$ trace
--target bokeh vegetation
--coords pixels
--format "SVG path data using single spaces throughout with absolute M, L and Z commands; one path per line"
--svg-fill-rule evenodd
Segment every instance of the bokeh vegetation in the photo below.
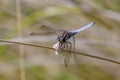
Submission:
M 96 23 L 95 25 L 87 30 L 80 33 L 76 35 L 76 51 L 78 52 L 82 52 L 111 59 L 113 60 L 120 61 L 120 44 L 119 46 L 120 40 L 120 5 L 119 6 L 120 0 L 64 0 L 20 0 L 21 18 L 22 22 L 21 23 L 21 29 L 22 31 L 19 30 L 17 26 L 17 14 L 16 10 L 17 6 L 16 4 L 16 0 L 1 0 L 0 3 L 0 39 L 6 39 L 10 40 L 23 42 L 36 44 L 41 45 L 51 46 L 51 48 L 54 43 L 56 43 L 56 38 L 59 34 L 55 34 L 35 36 L 30 36 L 29 33 L 34 32 L 42 32 L 47 31 L 40 28 L 41 25 L 44 25 L 49 26 L 55 29 L 61 29 L 70 30 L 77 29 L 93 21 L 97 22 Z M 64 67 L 64 56 L 62 55 L 56 55 L 55 56 L 54 51 L 46 49 L 33 47 L 29 46 L 20 46 L 24 48 L 23 51 L 24 55 L 23 56 L 24 65 L 23 70 L 25 70 L 25 80 L 119 80 L 120 78 L 120 65 L 108 62 L 79 55 L 77 57 L 79 64 L 79 66 L 76 65 L 74 61 L 73 57 L 71 57 L 71 65 L 67 68 Z M 0 80 L 23 80 L 20 75 L 21 73 L 20 68 L 20 64 L 19 55 L 21 51 L 18 45 L 5 43 L 0 42 Z M 22 39 L 21 40 L 19 35 L 21 35 Z

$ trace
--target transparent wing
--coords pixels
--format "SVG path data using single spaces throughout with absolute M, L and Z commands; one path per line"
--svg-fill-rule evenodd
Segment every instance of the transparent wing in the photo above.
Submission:
M 68 67 L 69 63 L 70 65 L 70 60 L 71 54 L 66 52 L 65 55 L 64 64 L 65 62 L 65 67 Z
M 79 29 L 71 31 L 73 33 L 77 33 L 82 31 L 88 28 L 93 26 L 95 23 L 96 22 L 92 22 L 88 24 Z
M 32 36 L 34 36 L 45 35 L 51 34 L 57 32 L 55 31 L 47 31 L 45 32 L 33 32 L 29 34 Z
M 78 67 L 79 64 L 77 58 L 77 54 L 75 52 L 75 36 L 73 36 L 73 51 L 74 53 L 73 54 L 75 62 L 77 65 Z
M 71 54 L 72 48 L 72 44 L 73 43 L 70 42 L 66 43 L 65 52 L 65 60 L 64 58 L 65 67 L 68 67 L 70 63 Z M 68 43 L 70 45 L 69 48 L 70 48 L 70 52 L 67 52 L 68 47 Z
M 41 25 L 40 29 L 44 30 L 45 31 L 54 31 L 57 30 L 49 26 L 43 25 Z
M 36 36 L 43 35 L 47 35 L 58 32 L 62 32 L 66 30 L 61 30 L 55 29 L 49 26 L 43 25 L 39 28 L 44 31 L 40 32 L 33 32 L 29 34 L 32 36 Z

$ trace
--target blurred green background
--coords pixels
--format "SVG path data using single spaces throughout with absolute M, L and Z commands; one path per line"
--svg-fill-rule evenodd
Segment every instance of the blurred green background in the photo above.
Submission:
M 21 31 L 20 32 L 17 26 L 17 15 L 16 8 L 17 10 L 16 0 L 0 0 L 0 39 L 6 39 L 10 40 L 23 42 L 36 44 L 41 45 L 51 46 L 51 48 L 54 43 L 56 43 L 56 37 L 60 34 L 55 34 L 35 36 L 30 36 L 29 33 L 34 32 L 42 32 L 47 31 L 42 29 L 41 30 L 40 26 L 43 25 L 49 26 L 55 29 L 59 29 L 72 30 L 77 29 L 93 21 L 97 22 L 94 26 L 76 35 L 76 51 L 79 52 L 83 52 L 89 54 L 111 59 L 118 61 L 120 61 L 120 25 L 120 0 L 20 0 L 21 17 L 22 21 Z M 24 67 L 20 69 L 20 50 L 21 50 L 19 45 L 14 44 L 2 43 L 1 41 L 0 46 L 0 80 L 120 80 L 120 65 L 88 57 L 83 56 L 81 55 L 77 55 L 77 58 L 79 63 L 79 67 L 77 67 L 74 61 L 73 57 L 71 57 L 71 63 L 68 68 L 64 68 L 64 56 L 62 55 L 55 55 L 53 50 L 45 49 L 40 47 L 40 48 L 33 47 L 29 46 L 21 46 L 23 51 L 22 53 L 24 53 L 22 62 L 23 66 Z M 22 39 L 18 36 L 22 34 Z M 23 76 L 23 78 L 20 77 Z

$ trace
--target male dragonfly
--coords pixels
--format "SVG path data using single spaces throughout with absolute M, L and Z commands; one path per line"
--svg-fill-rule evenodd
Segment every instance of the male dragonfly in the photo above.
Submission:
M 68 49 L 68 45 L 70 45 L 70 49 L 71 51 L 72 44 L 69 40 L 72 36 L 73 38 L 73 51 L 75 51 L 75 39 L 74 35 L 88 28 L 93 26 L 95 23 L 96 22 L 92 22 L 86 25 L 81 28 L 74 30 L 70 31 L 64 30 L 57 30 L 52 32 L 57 32 L 58 31 L 63 33 L 61 35 L 57 37 L 57 43 L 53 45 L 53 48 L 56 50 L 55 53 L 57 56 L 61 50 L 65 49 L 65 60 L 64 58 L 65 67 L 67 67 L 70 61 L 70 57 L 71 53 L 67 53 L 66 49 L 67 50 Z M 74 52 L 74 58 L 77 63 L 77 61 L 76 54 Z M 39 35 L 39 33 L 31 33 L 31 35 Z M 44 25 L 43 27 L 45 27 Z

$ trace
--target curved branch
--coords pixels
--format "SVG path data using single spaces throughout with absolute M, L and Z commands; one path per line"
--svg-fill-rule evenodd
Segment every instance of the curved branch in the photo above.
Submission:
M 15 44 L 24 45 L 38 47 L 45 48 L 53 50 L 55 50 L 55 49 L 48 46 L 41 45 L 37 45 L 28 43 L 18 42 L 6 40 L 0 39 L 0 42 L 12 43 Z M 112 60 L 110 59 L 97 56 L 91 55 L 85 53 L 75 52 L 67 50 L 67 52 L 71 52 L 74 53 L 85 56 L 94 58 L 106 61 L 111 62 L 116 64 L 120 64 L 120 62 L 118 61 Z M 63 49 L 63 51 L 64 51 L 64 50 Z

